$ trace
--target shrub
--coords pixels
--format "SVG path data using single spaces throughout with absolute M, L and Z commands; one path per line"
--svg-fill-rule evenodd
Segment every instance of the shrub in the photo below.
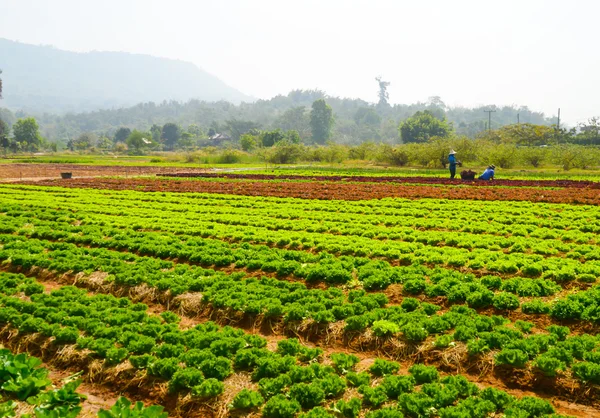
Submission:
M 439 378 L 439 374 L 435 366 L 426 366 L 422 364 L 415 364 L 409 368 L 409 373 L 411 373 L 418 384 L 436 382 Z
M 266 402 L 262 410 L 262 415 L 266 418 L 293 418 L 301 409 L 300 404 L 295 400 L 290 400 L 286 399 L 284 395 L 276 395 Z
M 375 376 L 382 376 L 391 375 L 397 373 L 400 368 L 399 363 L 382 359 L 375 359 L 374 364 L 368 370 Z

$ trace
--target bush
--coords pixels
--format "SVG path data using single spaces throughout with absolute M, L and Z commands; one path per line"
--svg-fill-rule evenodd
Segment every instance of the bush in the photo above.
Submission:
M 384 376 L 391 375 L 397 373 L 400 368 L 399 363 L 382 359 L 375 359 L 374 364 L 368 370 L 375 376 Z
M 439 378 L 439 374 L 435 366 L 426 366 L 422 364 L 415 364 L 409 368 L 409 372 L 414 378 L 417 383 L 418 384 L 436 382 Z
M 262 410 L 262 415 L 266 418 L 293 418 L 301 409 L 300 404 L 295 400 L 288 400 L 285 396 L 281 395 L 276 395 L 266 402 Z

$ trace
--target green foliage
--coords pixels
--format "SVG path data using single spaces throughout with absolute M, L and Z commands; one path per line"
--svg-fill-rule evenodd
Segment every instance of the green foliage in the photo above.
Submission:
M 349 372 L 354 370 L 354 366 L 359 362 L 359 358 L 353 354 L 337 353 L 333 353 L 330 357 L 336 371 L 341 374 L 345 374 Z
M 326 103 L 324 99 L 318 99 L 312 103 L 312 109 L 310 113 L 310 123 L 312 134 L 312 138 L 315 143 L 324 144 L 330 137 L 332 128 L 334 123 L 333 112 L 330 106 Z
M 524 368 L 530 357 L 526 353 L 519 349 L 503 348 L 495 357 L 495 365 L 507 365 L 519 368 Z
M 242 389 L 241 391 L 237 393 L 232 402 L 230 406 L 231 409 L 247 410 L 259 407 L 264 403 L 264 398 L 258 392 L 246 389 Z
M 344 418 L 358 418 L 359 415 L 362 408 L 362 400 L 359 398 L 351 398 L 349 401 L 341 400 L 335 403 L 334 411 L 340 414 Z
M 374 321 L 371 327 L 374 334 L 379 337 L 388 337 L 398 333 L 400 331 L 400 327 L 396 324 L 390 321 L 384 320 L 380 320 L 378 321 Z
M 110 410 L 105 410 L 103 409 L 98 412 L 98 418 L 167 418 L 168 414 L 162 411 L 165 409 L 161 406 L 152 405 L 154 406 L 144 407 L 143 402 L 137 402 L 132 407 L 132 403 L 127 399 L 121 396 Z
M 444 118 L 441 120 L 437 118 L 429 111 L 425 110 L 426 111 L 419 111 L 399 125 L 399 131 L 400 137 L 403 143 L 424 143 L 435 137 L 444 138 L 449 136 L 452 130 Z
M 301 410 L 300 404 L 294 399 L 290 400 L 286 399 L 286 397 L 282 395 L 276 395 L 267 401 L 262 410 L 262 415 L 266 418 L 293 418 L 297 412 Z
M 414 378 L 417 383 L 418 384 L 436 382 L 439 378 L 439 374 L 435 366 L 428 366 L 421 364 L 415 364 L 409 368 L 409 372 Z
M 223 393 L 224 389 L 224 384 L 218 380 L 214 378 L 208 378 L 199 385 L 192 388 L 192 396 L 204 399 L 216 397 Z
M 370 372 L 375 376 L 384 376 L 391 375 L 397 373 L 400 368 L 399 363 L 392 361 L 377 358 L 374 362 L 369 368 L 369 372 Z

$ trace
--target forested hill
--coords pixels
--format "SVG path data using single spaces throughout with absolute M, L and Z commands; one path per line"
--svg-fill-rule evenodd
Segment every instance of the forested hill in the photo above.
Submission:
M 332 138 L 337 143 L 357 143 L 371 141 L 398 142 L 398 124 L 418 111 L 428 110 L 441 119 L 445 118 L 452 123 L 458 134 L 473 137 L 487 128 L 488 117 L 484 110 L 495 109 L 492 118 L 492 128 L 516 123 L 518 114 L 521 123 L 548 125 L 556 123 L 555 118 L 546 117 L 543 113 L 530 110 L 526 107 L 506 106 L 502 107 L 491 105 L 476 108 L 448 107 L 437 96 L 423 103 L 395 105 L 374 105 L 360 99 L 348 99 L 326 96 L 324 92 L 316 90 L 295 90 L 286 95 L 280 95 L 271 99 L 235 105 L 225 101 L 207 102 L 196 100 L 185 102 L 148 102 L 125 108 L 104 110 L 84 113 L 74 113 L 61 116 L 31 112 L 11 112 L 0 108 L 0 117 L 11 126 L 18 117 L 33 116 L 38 120 L 43 134 L 48 139 L 61 141 L 75 137 L 84 132 L 90 132 L 111 137 L 118 128 L 124 126 L 129 128 L 147 131 L 155 124 L 161 126 L 172 121 L 185 129 L 191 125 L 196 125 L 205 135 L 211 127 L 218 132 L 236 134 L 231 130 L 252 128 L 267 129 L 297 130 L 303 139 L 310 137 L 309 114 L 313 101 L 323 97 L 332 108 L 335 120 Z
M 131 106 L 141 102 L 171 100 L 186 101 L 192 99 L 212 101 L 226 100 L 235 103 L 252 99 L 189 62 L 118 52 L 99 52 L 79 53 L 64 51 L 48 46 L 37 46 L 20 43 L 0 38 L 0 68 L 3 72 L 4 89 L 2 106 L 14 109 L 23 109 L 27 111 L 55 113 L 91 111 L 106 108 Z

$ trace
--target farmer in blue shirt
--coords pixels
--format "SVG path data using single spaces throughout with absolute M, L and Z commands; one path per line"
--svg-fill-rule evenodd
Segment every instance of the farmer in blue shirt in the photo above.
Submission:
M 455 156 L 456 152 L 457 151 L 451 150 L 448 157 L 449 164 L 450 178 L 453 179 L 455 178 L 456 170 L 456 166 L 458 162 Z
M 487 167 L 487 168 L 481 176 L 479 176 L 479 179 L 482 180 L 493 180 L 494 178 L 495 170 L 494 172 L 495 168 L 494 164 Z

